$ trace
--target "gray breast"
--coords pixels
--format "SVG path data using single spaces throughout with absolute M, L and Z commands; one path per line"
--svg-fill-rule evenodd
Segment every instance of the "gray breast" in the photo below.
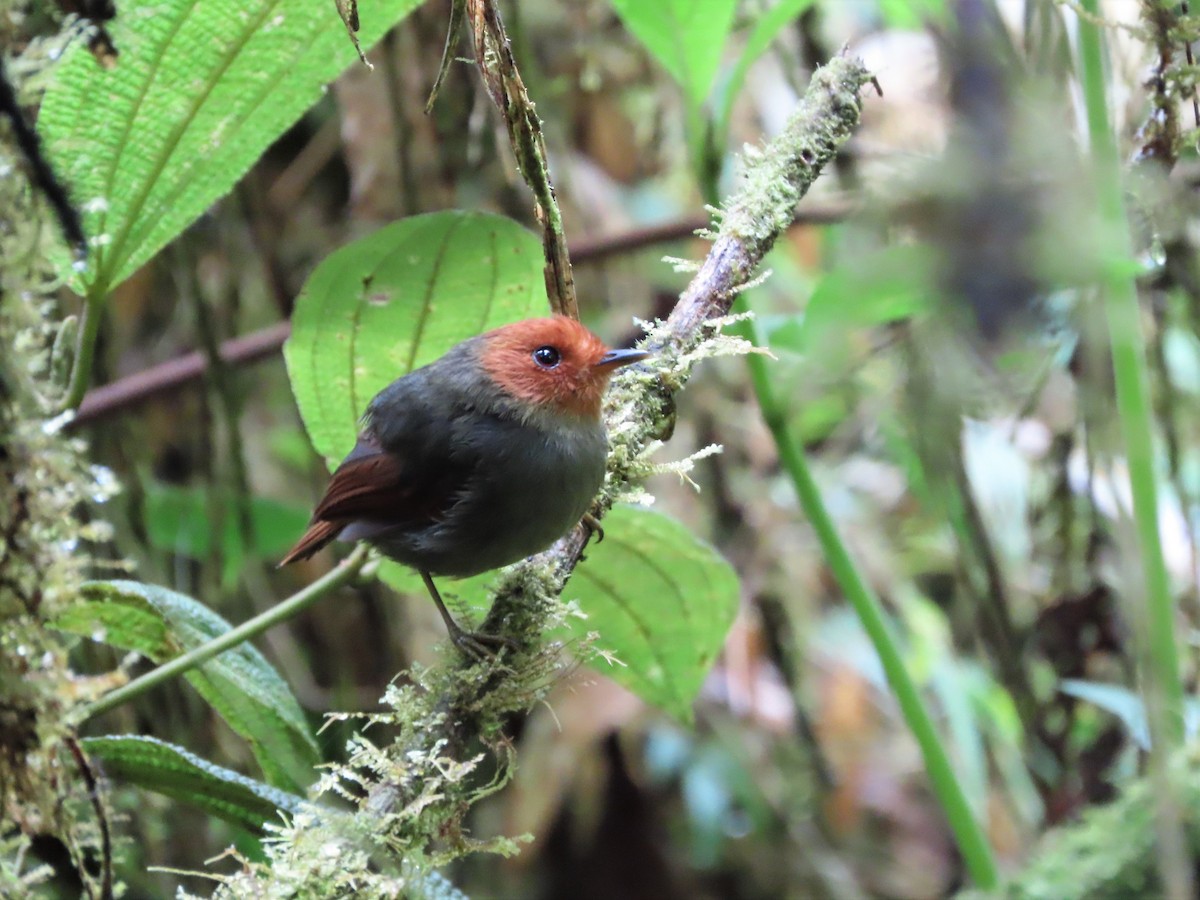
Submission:
M 439 522 L 406 540 L 417 559 L 409 562 L 437 574 L 464 577 L 507 565 L 545 549 L 581 519 L 600 488 L 604 477 L 607 441 L 601 424 L 576 421 L 570 429 L 540 427 L 537 421 L 516 422 L 498 417 L 482 428 L 477 420 L 462 438 L 468 445 L 456 449 L 481 459 L 468 486 Z M 393 556 L 407 562 L 401 547 Z

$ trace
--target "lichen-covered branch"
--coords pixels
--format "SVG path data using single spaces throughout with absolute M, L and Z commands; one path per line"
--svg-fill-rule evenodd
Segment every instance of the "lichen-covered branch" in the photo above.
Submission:
M 29 896 L 46 889 L 45 882 L 74 868 L 83 897 L 108 898 L 114 893 L 113 856 L 106 811 L 91 768 L 72 732 L 71 713 L 82 684 L 69 672 L 66 643 L 45 625 L 73 603 L 87 557 L 77 546 L 100 535 L 100 525 L 85 527 L 77 513 L 85 499 L 103 493 L 84 459 L 82 442 L 70 438 L 48 420 L 68 367 L 69 323 L 59 323 L 54 297 L 57 283 L 48 261 L 55 234 L 53 214 L 62 218 L 69 241 L 78 215 L 63 213 L 64 193 L 47 206 L 35 192 L 53 193 L 53 178 L 34 163 L 19 131 L 0 129 L 0 201 L 0 347 L 0 511 L 0 818 L 5 824 L 0 843 L 0 897 Z M 39 863 L 34 846 L 60 841 L 70 858 L 59 870 Z M 50 62 L 36 42 L 25 50 L 20 71 L 27 78 Z M 11 87 L 19 90 L 27 83 L 15 79 Z
M 393 711 L 373 718 L 394 729 L 395 741 L 383 748 L 361 737 L 352 743 L 350 765 L 332 770 L 319 787 L 359 803 L 354 834 L 317 813 L 293 822 L 268 849 L 270 865 L 249 867 L 224 881 L 221 896 L 332 896 L 350 889 L 371 897 L 386 889 L 428 894 L 428 884 L 415 875 L 471 851 L 516 852 L 516 842 L 503 838 L 480 843 L 464 833 L 462 821 L 471 804 L 504 785 L 511 771 L 507 724 L 542 696 L 559 669 L 562 646 L 542 639 L 564 620 L 566 608 L 558 599 L 590 535 L 582 525 L 546 552 L 506 571 L 483 629 L 509 638 L 516 649 L 495 660 L 413 671 L 409 684 L 392 686 L 385 700 Z M 743 188 L 729 201 L 711 250 L 668 320 L 651 327 L 646 343 L 655 352 L 652 363 L 618 377 L 608 395 L 606 417 L 612 447 L 608 477 L 594 513 L 601 516 L 651 466 L 646 457 L 673 429 L 675 394 L 684 386 L 696 361 L 736 347 L 735 339 L 718 335 L 719 325 L 739 290 L 749 282 L 776 238 L 792 221 L 794 206 L 859 122 L 861 89 L 870 77 L 857 60 L 840 56 L 814 75 L 807 94 L 782 136 L 747 157 Z M 481 763 L 490 756 L 492 778 L 481 785 Z
M 858 123 L 861 107 L 861 88 L 872 78 L 857 60 L 841 55 L 815 73 L 807 93 L 782 134 L 761 150 L 748 150 L 742 188 L 726 204 L 712 248 L 666 322 L 653 328 L 646 344 L 654 353 L 653 364 L 621 375 L 609 392 L 606 415 L 612 446 L 608 478 L 598 503 L 599 512 L 604 513 L 644 468 L 644 450 L 669 435 L 673 427 L 674 396 L 687 381 L 697 346 L 711 333 L 709 324 L 727 315 L 737 293 L 753 278 L 761 261 L 781 232 L 791 223 L 796 205 Z M 540 557 L 536 564 L 556 566 L 563 583 L 578 562 L 589 536 L 581 527 Z M 508 592 L 501 588 L 484 629 L 501 628 L 517 612 L 510 608 Z M 520 598 L 521 568 L 513 576 L 513 596 Z

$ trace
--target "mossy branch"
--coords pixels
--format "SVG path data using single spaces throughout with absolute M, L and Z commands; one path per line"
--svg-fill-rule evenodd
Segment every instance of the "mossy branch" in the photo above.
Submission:
M 685 384 L 695 361 L 705 355 L 696 348 L 714 332 L 714 323 L 726 316 L 737 293 L 751 278 L 775 239 L 792 221 L 795 205 L 857 125 L 861 108 L 860 90 L 871 78 L 858 60 L 839 56 L 815 74 L 807 94 L 782 134 L 762 150 L 749 153 L 743 189 L 731 199 L 710 253 L 666 322 L 654 327 L 645 344 L 655 353 L 652 362 L 621 374 L 608 393 L 605 415 L 611 442 L 608 477 L 592 514 L 602 516 L 646 468 L 645 452 L 670 433 L 674 420 L 674 396 Z M 501 740 L 503 717 L 519 711 L 537 687 L 553 661 L 541 644 L 541 634 L 555 619 L 559 596 L 582 555 L 591 531 L 582 525 L 544 553 L 508 570 L 499 585 L 482 630 L 509 638 L 518 649 L 499 666 L 480 672 L 477 678 L 457 676 L 438 683 L 431 692 L 442 698 L 439 708 L 440 729 L 420 739 L 454 755 L 474 739 Z M 398 803 L 411 803 L 411 792 L 386 783 L 376 790 L 373 808 L 391 812 Z
M 462 834 L 462 817 L 473 802 L 503 786 L 511 772 L 507 723 L 545 693 L 560 664 L 561 647 L 545 645 L 541 636 L 563 621 L 566 612 L 558 599 L 591 534 L 582 525 L 545 552 L 507 570 L 498 587 L 483 630 L 509 638 L 516 649 L 494 660 L 414 671 L 411 683 L 392 686 L 385 700 L 394 712 L 374 717 L 399 732 L 391 747 L 376 747 L 364 739 L 352 741 L 350 766 L 333 770 L 320 787 L 360 801 L 357 836 L 314 816 L 292 823 L 268 849 L 270 866 L 250 868 L 225 880 L 222 896 L 258 896 L 264 882 L 323 897 L 352 882 L 359 889 L 380 879 L 403 879 L 404 867 L 424 868 L 473 850 L 514 853 L 516 844 L 503 838 L 482 844 Z M 655 352 L 652 362 L 624 372 L 609 391 L 605 413 L 611 444 L 608 477 L 593 513 L 603 515 L 650 466 L 645 456 L 673 429 L 675 394 L 684 386 L 696 361 L 720 352 L 735 340 L 716 334 L 736 295 L 751 279 L 776 238 L 792 221 L 795 205 L 857 125 L 861 108 L 860 89 L 871 79 L 859 61 L 842 56 L 815 73 L 807 93 L 783 134 L 760 151 L 749 153 L 743 187 L 730 201 L 710 252 L 668 320 L 652 327 L 645 344 Z M 482 787 L 477 783 L 482 750 L 491 752 L 499 764 L 496 776 Z M 390 849 L 403 863 L 391 868 L 362 847 L 364 840 L 370 847 Z M 327 865 L 328 846 L 346 847 L 335 871 Z
M 762 149 L 747 150 L 742 186 L 725 207 L 712 248 L 665 323 L 653 328 L 645 344 L 654 354 L 651 362 L 621 374 L 614 382 L 607 399 L 606 420 L 612 445 L 608 477 L 597 503 L 597 514 L 605 513 L 644 469 L 643 454 L 650 445 L 670 434 L 674 423 L 674 396 L 687 382 L 697 346 L 712 332 L 712 324 L 727 316 L 737 294 L 753 279 L 761 260 L 792 221 L 796 205 L 859 122 L 862 86 L 872 79 L 859 61 L 840 55 L 814 74 L 809 89 L 781 135 Z M 516 568 L 500 589 L 484 627 L 489 631 L 508 634 L 508 624 L 525 618 L 522 595 L 527 593 L 526 570 L 554 571 L 561 586 L 578 563 L 590 534 L 583 526 L 525 566 Z

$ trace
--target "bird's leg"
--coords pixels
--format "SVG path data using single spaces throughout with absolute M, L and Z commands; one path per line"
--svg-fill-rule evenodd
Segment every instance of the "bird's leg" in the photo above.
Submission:
M 514 650 L 516 646 L 512 640 L 502 636 L 467 631 L 461 628 L 453 618 L 444 603 L 429 573 L 420 569 L 420 574 L 428 591 L 444 621 L 452 643 L 464 654 L 475 659 L 481 659 L 493 656 L 500 648 L 507 647 Z
M 602 542 L 605 536 L 603 528 L 600 524 L 599 520 L 593 513 L 589 512 L 582 517 L 582 523 L 588 528 L 590 533 L 596 537 L 597 544 Z

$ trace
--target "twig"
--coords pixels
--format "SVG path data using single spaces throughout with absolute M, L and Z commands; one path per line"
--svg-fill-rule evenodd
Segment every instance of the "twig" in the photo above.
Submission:
M 552 311 L 578 320 L 579 315 L 568 247 L 554 189 L 550 180 L 546 149 L 538 117 L 517 69 L 499 12 L 492 0 L 467 0 L 467 11 L 472 25 L 476 61 L 490 96 L 504 118 L 513 150 L 522 175 L 536 197 L 535 212 L 543 231 L 543 249 L 546 262 L 545 277 L 548 296 Z
M 503 571 L 483 630 L 509 639 L 515 648 L 496 660 L 451 662 L 422 671 L 418 684 L 396 688 L 389 703 L 398 735 L 390 748 L 362 745 L 352 773 L 343 766 L 339 775 L 369 790 L 356 817 L 360 826 L 348 835 L 344 828 L 326 830 L 320 821 L 292 822 L 286 838 L 271 851 L 271 866 L 238 875 L 235 894 L 256 897 L 277 866 L 303 874 L 313 846 L 371 843 L 360 856 L 366 860 L 375 851 L 404 853 L 461 838 L 462 817 L 473 802 L 501 787 L 511 771 L 511 741 L 506 735 L 509 720 L 541 696 L 555 669 L 559 650 L 543 646 L 542 634 L 555 617 L 557 598 L 578 561 L 591 529 L 580 526 L 544 553 Z M 842 56 L 814 74 L 805 98 L 782 135 L 750 159 L 742 192 L 732 200 L 708 257 L 668 320 L 653 329 L 654 366 L 631 367 L 614 382 L 605 401 L 611 446 L 606 483 L 593 513 L 602 514 L 645 466 L 640 459 L 652 442 L 662 437 L 672 423 L 675 393 L 683 387 L 699 354 L 694 352 L 748 281 L 779 234 L 790 224 L 797 201 L 857 125 L 860 113 L 860 90 L 870 77 L 859 62 Z M 497 757 L 492 779 L 481 787 L 472 776 L 481 760 L 480 747 L 490 748 Z M 310 885 L 292 882 L 301 894 Z
M 113 886 L 113 860 L 111 832 L 108 816 L 104 804 L 99 781 L 91 761 L 84 752 L 75 734 L 68 734 L 62 739 L 70 751 L 83 780 L 98 828 L 100 839 L 100 861 L 101 875 L 100 896 L 101 900 L 112 900 L 114 895 Z M 82 858 L 77 863 L 82 875 L 84 867 Z
M 694 216 L 660 224 L 633 229 L 609 236 L 578 239 L 571 243 L 571 257 L 577 265 L 602 261 L 614 256 L 659 244 L 687 238 L 710 226 L 711 220 L 706 216 Z M 828 224 L 845 220 L 857 209 L 857 204 L 847 197 L 838 197 L 818 203 L 805 203 L 792 219 L 792 224 Z
M 0 115 L 7 117 L 14 141 L 24 157 L 31 182 L 49 202 L 64 236 L 80 260 L 86 258 L 88 248 L 79 213 L 72 203 L 65 187 L 44 155 L 38 135 L 26 120 L 19 104 L 15 89 L 8 79 L 2 59 L 0 59 Z
M 292 617 L 319 599 L 353 580 L 367 560 L 368 548 L 361 544 L 340 564 L 315 582 L 270 609 L 232 629 L 220 637 L 179 656 L 105 695 L 85 709 L 82 718 L 85 720 L 115 708 L 145 693 L 155 687 L 206 662 L 222 652 L 250 640 L 269 628 Z
M 451 15 L 447 30 L 447 37 L 440 65 L 424 109 L 427 115 L 431 113 L 436 100 L 454 57 L 454 51 L 465 16 L 466 6 L 466 0 L 452 0 Z
M 208 361 L 202 352 L 194 351 L 88 392 L 77 412 L 72 424 L 76 426 L 86 424 L 200 378 L 207 371 Z M 277 353 L 290 333 L 290 323 L 285 321 L 237 338 L 230 339 L 220 344 L 220 355 L 227 365 L 232 366 L 259 361 Z

